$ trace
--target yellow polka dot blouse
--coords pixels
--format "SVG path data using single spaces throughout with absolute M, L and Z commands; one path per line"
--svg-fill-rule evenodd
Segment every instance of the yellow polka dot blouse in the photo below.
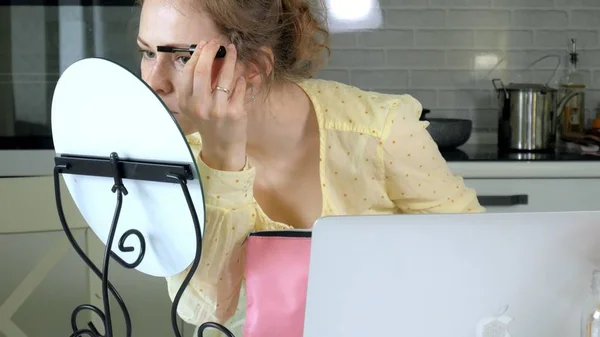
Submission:
M 426 129 L 428 122 L 419 121 L 422 105 L 410 95 L 390 95 L 368 92 L 336 82 L 312 79 L 298 83 L 312 100 L 320 128 L 320 172 L 323 200 L 323 215 L 360 214 L 482 212 L 474 191 L 464 186 L 462 178 L 452 174 Z M 241 329 L 245 305 L 243 286 L 243 242 L 249 232 L 261 230 L 288 229 L 288 225 L 272 221 L 263 213 L 253 197 L 254 168 L 248 166 L 241 172 L 224 172 L 211 169 L 199 159 L 201 141 L 198 133 L 187 137 L 196 156 L 205 194 L 207 220 L 201 264 L 184 295 L 180 304 L 179 314 L 187 323 L 199 325 L 206 321 L 228 322 L 229 326 L 236 325 Z M 168 279 L 169 294 L 173 299 L 185 276 L 186 272 Z

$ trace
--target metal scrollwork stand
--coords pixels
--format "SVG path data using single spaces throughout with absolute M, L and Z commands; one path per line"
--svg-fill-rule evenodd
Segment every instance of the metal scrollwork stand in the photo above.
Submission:
M 133 269 L 140 265 L 144 257 L 146 248 L 146 240 L 140 231 L 133 229 L 126 231 L 118 241 L 118 249 L 122 252 L 132 252 L 134 247 L 125 245 L 125 241 L 131 236 L 135 236 L 139 240 L 140 246 L 138 257 L 133 263 L 126 262 L 113 252 L 112 248 L 124 196 L 129 194 L 122 179 L 130 179 L 179 184 L 184 195 L 191 214 L 196 235 L 196 251 L 194 259 L 189 271 L 177 293 L 173 301 L 170 314 L 171 318 L 172 328 L 176 337 L 183 337 L 177 324 L 177 308 L 184 291 L 198 267 L 201 255 L 202 245 L 202 238 L 199 220 L 187 186 L 187 181 L 193 179 L 192 171 L 189 165 L 165 163 L 148 162 L 133 160 L 121 160 L 117 153 L 112 152 L 108 158 L 89 157 L 74 155 L 62 155 L 55 157 L 54 179 L 56 206 L 63 229 L 68 239 L 78 255 L 86 264 L 102 281 L 102 292 L 103 310 L 91 304 L 83 304 L 75 308 L 71 316 L 71 324 L 73 332 L 69 337 L 116 337 L 113 329 L 109 295 L 109 291 L 114 296 L 124 316 L 126 328 L 125 337 L 132 337 L 132 325 L 130 315 L 122 298 L 109 279 L 109 269 L 111 258 L 125 268 Z M 102 269 L 101 271 L 82 250 L 69 229 L 62 206 L 59 174 L 72 174 L 115 178 L 111 191 L 117 195 L 117 200 L 104 254 Z M 99 317 L 103 324 L 104 333 L 101 333 L 93 323 L 89 322 L 87 328 L 80 328 L 77 323 L 77 316 L 85 310 L 93 312 Z M 208 321 L 198 328 L 198 337 L 202 336 L 204 331 L 210 328 L 221 331 L 226 337 L 235 337 L 224 325 Z

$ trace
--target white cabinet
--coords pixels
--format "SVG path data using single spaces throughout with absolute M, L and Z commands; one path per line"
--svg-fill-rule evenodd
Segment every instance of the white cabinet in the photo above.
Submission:
M 534 212 L 557 211 L 577 211 L 600 210 L 600 198 L 597 194 L 600 190 L 600 179 L 536 179 L 529 178 L 525 179 L 465 179 L 465 185 L 475 189 L 484 207 L 490 212 Z
M 63 232 L 41 232 L 39 233 L 9 234 L 0 234 L 0 293 L 0 336 L 11 337 L 64 336 L 71 336 L 70 315 L 78 305 L 90 302 L 87 284 L 87 268 L 72 250 L 70 245 Z M 84 230 L 76 230 L 72 232 L 85 249 Z M 87 312 L 82 312 L 81 321 L 84 325 L 89 316 Z
M 102 308 L 101 281 L 78 256 L 68 241 L 58 218 L 54 196 L 53 176 L 39 177 L 0 178 L 0 337 L 71 336 L 71 313 L 78 305 L 90 303 Z M 173 336 L 170 318 L 171 303 L 164 278 L 151 277 L 134 270 L 125 269 L 112 260 L 109 278 L 123 298 L 131 316 L 134 336 Z M 74 204 L 64 184 L 62 189 L 63 205 L 68 223 L 79 244 L 101 268 L 104 246 L 87 225 Z M 111 302 L 111 310 L 116 336 L 125 336 L 124 318 L 114 298 Z M 93 315 L 84 310 L 78 322 L 84 327 Z M 186 326 L 184 332 L 187 336 L 193 328 Z M 101 324 L 94 320 L 101 333 Z
M 62 230 L 57 211 L 55 199 L 53 176 L 38 177 L 0 178 L 0 234 L 10 233 L 40 232 L 45 231 Z M 63 208 L 68 223 L 72 229 L 79 228 L 87 228 L 87 225 L 69 194 L 65 184 L 61 181 L 61 196 Z
M 175 336 L 172 329 L 170 315 L 172 303 L 168 295 L 166 280 L 162 278 L 149 276 L 135 270 L 127 269 L 118 264 L 115 260 L 111 260 L 110 272 L 109 276 L 110 280 L 122 297 L 131 316 L 133 336 Z M 90 229 L 88 235 L 88 251 L 97 266 L 101 267 L 105 246 Z M 102 309 L 101 280 L 90 272 L 90 296 L 95 305 Z M 117 336 L 125 336 L 125 327 L 123 315 L 114 299 L 111 303 L 112 315 L 117 318 L 112 321 Z M 187 335 L 187 331 L 194 329 L 186 325 L 182 330 L 182 321 L 178 319 L 181 332 Z
M 70 317 L 73 310 L 80 304 L 89 303 L 88 269 L 73 250 L 63 231 L 59 221 L 54 200 L 54 186 L 52 177 L 33 177 L 29 178 L 0 178 L 0 337 L 69 336 L 71 332 Z M 82 249 L 86 249 L 85 235 L 88 229 L 68 194 L 64 191 L 64 209 L 69 222 L 72 227 L 72 232 Z M 85 311 L 81 315 L 81 322 L 85 324 L 89 317 L 89 312 Z
M 102 309 L 101 280 L 95 276 L 75 252 L 62 231 L 32 232 L 16 234 L 0 234 L 0 271 L 0 337 L 70 336 L 71 332 L 71 312 L 79 305 L 92 303 Z M 125 269 L 112 260 L 109 277 L 113 285 L 123 298 L 131 317 L 134 336 L 173 336 L 170 318 L 171 301 L 167 293 L 166 281 L 162 278 L 152 277 L 133 270 Z M 96 265 L 101 268 L 103 246 L 90 229 L 76 229 L 72 231 L 82 249 L 91 253 L 92 257 L 101 261 Z M 113 319 L 114 332 L 116 336 L 125 336 L 125 326 L 123 316 L 117 302 L 111 297 L 111 315 Z M 84 329 L 92 317 L 100 332 L 104 331 L 101 324 L 90 311 L 83 311 L 78 318 L 79 327 Z M 188 335 L 194 328 L 187 326 L 184 332 Z

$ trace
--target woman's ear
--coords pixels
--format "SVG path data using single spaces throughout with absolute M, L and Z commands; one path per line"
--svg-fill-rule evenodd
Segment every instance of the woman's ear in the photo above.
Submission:
M 265 66 L 265 70 L 267 77 L 272 76 L 273 67 L 274 61 L 274 55 L 272 49 L 268 47 L 261 47 L 260 50 L 262 53 L 261 57 L 264 65 Z M 247 79 L 250 82 L 257 80 L 263 76 L 259 68 L 256 64 L 250 63 L 246 69 Z
M 257 81 L 261 82 L 261 74 L 259 69 L 255 64 L 251 63 L 249 63 L 246 67 L 245 75 L 246 77 L 247 82 L 252 83 L 256 82 Z
M 249 88 L 251 85 L 253 89 L 253 93 L 251 96 L 255 95 L 259 95 L 262 90 L 260 90 L 264 81 L 263 74 L 260 69 L 257 65 L 253 63 L 248 63 L 246 69 L 246 77 Z M 273 77 L 273 69 L 274 55 L 272 49 L 267 47 L 263 47 L 259 50 L 262 52 L 262 62 L 265 67 L 265 72 L 267 77 Z
M 255 64 L 247 64 L 246 79 L 247 85 L 246 94 L 248 98 L 248 102 L 254 100 L 256 95 L 260 92 L 259 88 L 263 87 L 262 86 L 263 79 L 260 72 L 258 68 Z
M 266 58 L 265 61 L 266 69 L 267 76 L 272 76 L 273 67 L 274 63 L 274 55 L 273 50 L 269 47 L 261 47 L 260 49 L 263 53 L 264 57 Z

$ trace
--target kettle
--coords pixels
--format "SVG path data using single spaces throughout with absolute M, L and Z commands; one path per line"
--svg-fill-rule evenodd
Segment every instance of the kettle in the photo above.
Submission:
M 493 79 L 492 82 L 498 94 L 500 109 L 498 124 L 498 146 L 500 150 L 511 151 L 545 151 L 554 150 L 556 146 L 557 134 L 561 119 L 561 115 L 566 104 L 574 97 L 578 95 L 583 95 L 583 91 L 575 91 L 558 100 L 558 90 L 550 87 L 546 84 L 522 83 L 515 83 L 505 86 L 500 79 Z

